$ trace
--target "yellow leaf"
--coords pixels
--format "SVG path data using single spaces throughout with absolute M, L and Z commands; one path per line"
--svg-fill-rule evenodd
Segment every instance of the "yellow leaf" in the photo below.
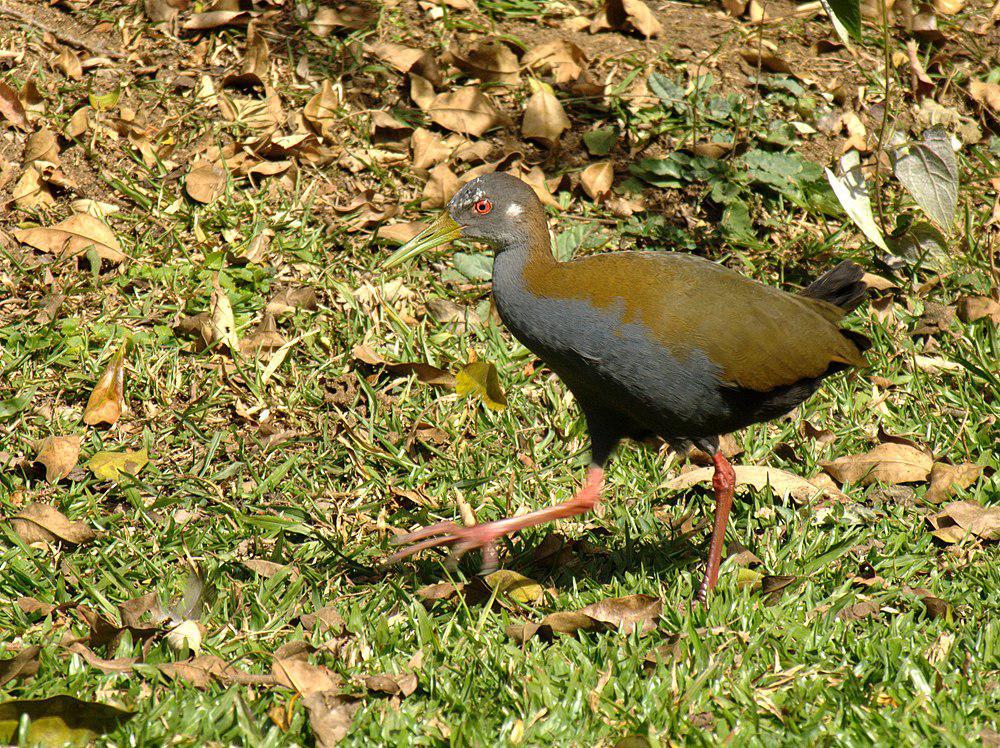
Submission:
M 114 452 L 104 451 L 95 453 L 88 462 L 88 466 L 96 477 L 105 480 L 118 481 L 122 473 L 134 476 L 138 474 L 149 461 L 147 448 L 137 451 Z
M 124 407 L 124 396 L 123 392 L 124 378 L 124 362 L 125 344 L 119 350 L 113 357 L 99 379 L 89 398 L 83 417 L 84 422 L 89 425 L 104 423 L 111 425 L 118 421 Z
M 115 90 L 101 94 L 94 93 L 92 92 L 88 94 L 88 100 L 91 107 L 97 112 L 107 111 L 115 107 L 120 99 L 121 89 L 120 84 Z
M 483 361 L 475 361 L 464 366 L 456 375 L 456 391 L 460 396 L 472 393 L 478 394 L 483 400 L 487 407 L 493 410 L 503 410 L 507 405 L 507 400 L 500 384 L 497 369 L 492 363 Z

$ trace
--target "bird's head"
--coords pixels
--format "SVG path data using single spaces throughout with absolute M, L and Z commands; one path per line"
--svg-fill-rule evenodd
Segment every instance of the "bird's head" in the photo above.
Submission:
M 439 219 L 393 253 L 382 266 L 388 268 L 401 264 L 426 251 L 461 237 L 484 241 L 498 252 L 510 247 L 528 244 L 530 231 L 540 223 L 544 229 L 545 223 L 544 209 L 531 187 L 520 179 L 506 173 L 494 172 L 480 176 L 464 185 L 450 200 L 445 211 Z

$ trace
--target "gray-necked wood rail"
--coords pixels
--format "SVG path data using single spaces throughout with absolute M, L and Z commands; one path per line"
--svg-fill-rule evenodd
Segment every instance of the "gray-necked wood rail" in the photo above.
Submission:
M 826 376 L 863 363 L 869 340 L 837 326 L 840 319 L 867 296 L 860 267 L 844 261 L 796 295 L 747 278 L 716 263 L 690 255 L 667 252 L 624 252 L 599 254 L 561 263 L 554 258 L 544 208 L 529 185 L 505 173 L 489 173 L 470 181 L 454 195 L 440 219 L 396 251 L 383 266 L 389 268 L 460 236 L 488 243 L 495 252 L 492 286 L 496 309 L 507 328 L 554 371 L 572 391 L 584 415 L 591 440 L 591 462 L 582 488 L 569 501 L 523 515 L 467 527 L 445 521 L 397 539 L 399 544 L 410 544 L 390 557 L 393 562 L 429 547 L 449 545 L 456 556 L 481 547 L 486 566 L 496 565 L 496 540 L 519 530 L 592 510 L 599 500 L 606 462 L 621 439 L 657 435 L 678 448 L 692 443 L 713 457 L 715 511 L 706 569 L 696 597 L 704 601 L 717 582 L 725 532 L 735 485 L 735 471 L 719 449 L 719 436 L 785 414 L 810 396 Z

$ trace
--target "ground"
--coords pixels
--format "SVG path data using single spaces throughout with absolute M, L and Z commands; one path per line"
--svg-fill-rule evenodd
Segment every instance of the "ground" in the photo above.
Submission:
M 1000 178 L 1000 11 L 980 3 L 938 2 L 935 23 L 897 8 L 884 35 L 877 8 L 865 8 L 862 39 L 845 48 L 824 16 L 786 2 L 735 6 L 648 2 L 615 29 L 600 28 L 596 4 L 505 0 L 357 4 L 80 0 L 0 3 L 0 510 L 6 518 L 0 543 L 0 738 L 58 746 L 68 733 L 113 745 L 457 744 L 464 745 L 905 744 L 996 745 L 1000 678 L 998 418 L 997 191 Z M 505 331 L 489 304 L 489 256 L 466 244 L 387 272 L 379 265 L 465 178 L 498 167 L 526 176 L 547 203 L 559 256 L 633 248 L 694 252 L 793 291 L 845 258 L 865 267 L 874 298 L 845 321 L 872 340 L 868 367 L 833 377 L 799 410 L 725 440 L 734 463 L 770 477 L 738 490 L 719 587 L 707 606 L 691 605 L 707 546 L 711 496 L 698 454 L 678 456 L 661 444 L 623 445 L 611 466 L 600 512 L 524 533 L 501 548 L 501 573 L 481 578 L 475 552 L 454 568 L 434 550 L 386 568 L 392 537 L 437 520 L 483 521 L 565 500 L 581 482 L 589 445 L 576 407 L 560 381 Z M 917 194 L 893 175 L 892 140 L 918 142 L 936 124 L 958 148 L 957 219 L 923 256 L 906 237 L 933 231 Z M 876 248 L 843 212 L 821 168 L 859 150 L 887 251 Z M 948 204 L 949 176 L 939 169 L 930 183 L 938 205 Z M 447 106 L 435 97 L 466 87 L 485 97 Z M 535 101 L 543 134 L 524 134 L 522 113 Z M 551 41 L 567 41 L 550 66 L 530 55 Z M 504 396 L 469 376 L 494 367 Z

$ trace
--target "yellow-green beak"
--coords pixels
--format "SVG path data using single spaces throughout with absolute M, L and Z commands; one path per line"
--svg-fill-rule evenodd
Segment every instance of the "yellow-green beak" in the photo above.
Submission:
M 446 211 L 440 218 L 417 235 L 397 249 L 383 264 L 383 268 L 388 269 L 406 262 L 428 250 L 441 246 L 461 236 L 461 228 Z

